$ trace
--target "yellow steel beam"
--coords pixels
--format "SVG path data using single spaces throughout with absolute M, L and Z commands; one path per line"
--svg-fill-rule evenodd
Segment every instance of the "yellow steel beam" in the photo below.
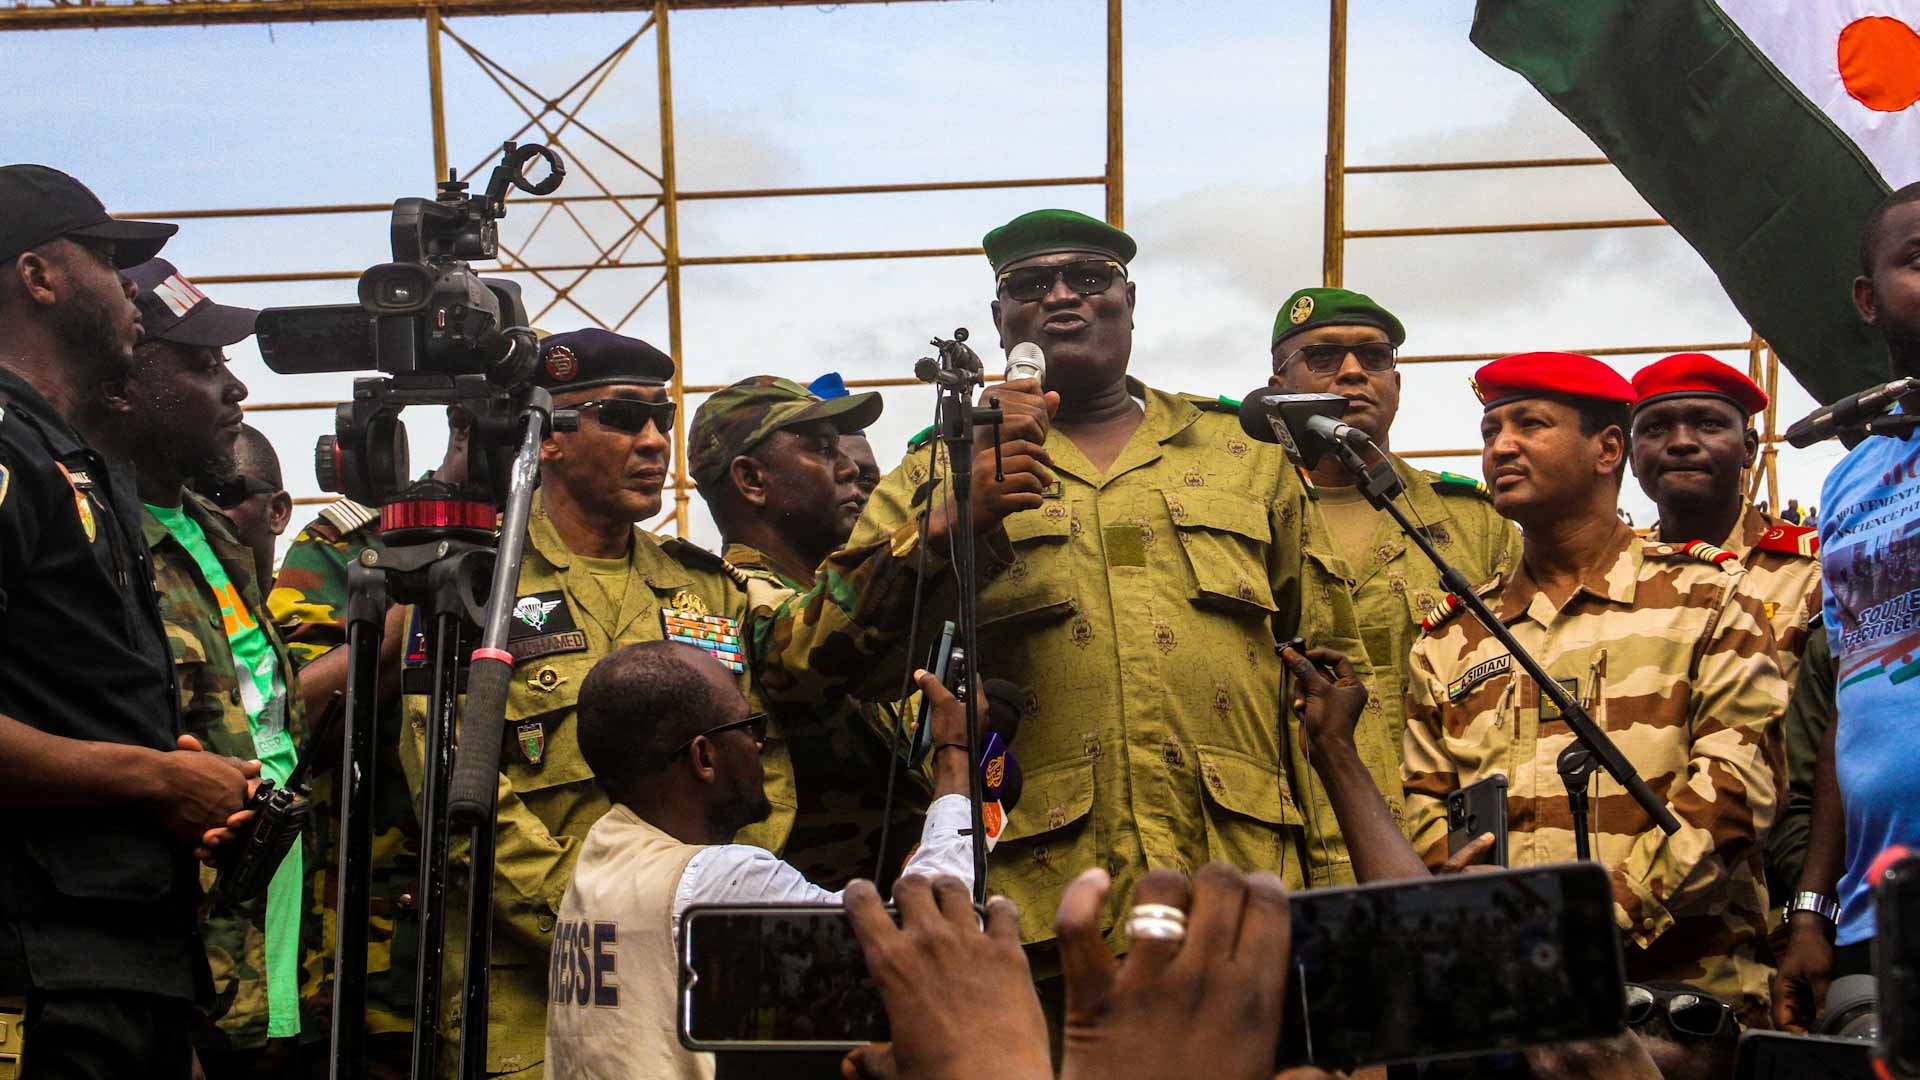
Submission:
M 1124 228 L 1124 161 L 1122 15 L 1122 0 L 1107 0 L 1107 81 L 1105 203 L 1106 221 L 1116 228 Z
M 682 259 L 679 246 L 677 186 L 669 22 L 669 0 L 656 0 L 655 10 L 661 174 L 664 247 L 664 278 L 668 316 L 669 352 L 674 364 L 671 392 L 674 401 L 685 402 L 685 372 L 680 277 Z M 673 517 L 676 533 L 684 537 L 687 532 L 689 500 L 687 494 L 687 452 L 673 455 L 675 495 Z M 676 446 L 686 447 L 687 408 L 675 410 L 673 439 Z
M 1396 163 L 1346 166 L 1344 171 L 1347 175 L 1413 173 L 1591 166 L 1612 164 L 1607 157 L 1565 157 L 1561 158 L 1488 160 L 1470 161 L 1418 163 Z
M 1669 223 L 1659 218 L 1607 219 L 1535 223 L 1517 223 L 1447 226 L 1436 226 L 1343 230 L 1346 238 L 1428 237 L 1569 231 L 1625 228 L 1664 227 Z
M 444 17 L 587 13 L 654 10 L 656 0 L 182 0 L 178 2 L 102 2 L 38 3 L 17 1 L 0 8 L 0 31 L 71 29 L 100 29 L 123 26 L 163 26 L 371 20 L 423 19 L 435 8 Z M 818 6 L 818 0 L 671 0 L 673 10 L 697 10 L 762 7 Z M 904 2 L 900 0 L 837 0 L 838 5 Z
M 1346 69 L 1347 57 L 1347 0 L 1330 0 L 1330 13 L 1326 147 L 1324 162 L 1323 225 L 1323 287 L 1339 287 L 1344 283 L 1344 241 L 1350 234 L 1345 227 L 1344 200 L 1345 152 Z

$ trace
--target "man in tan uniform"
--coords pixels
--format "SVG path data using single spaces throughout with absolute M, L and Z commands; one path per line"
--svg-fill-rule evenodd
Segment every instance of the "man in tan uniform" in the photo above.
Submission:
M 1524 528 L 1521 564 L 1475 588 L 1526 649 L 1587 708 L 1682 824 L 1667 837 L 1605 773 L 1596 777 L 1591 822 L 1594 858 L 1611 870 L 1628 978 L 1687 982 L 1727 1000 L 1749 1023 L 1764 1023 L 1767 1008 L 1766 895 L 1760 845 L 1777 807 L 1777 719 L 1786 695 L 1761 602 L 1740 589 L 1741 567 L 1704 560 L 1677 546 L 1641 541 L 1615 514 L 1633 388 L 1615 372 L 1589 357 L 1547 353 L 1506 357 L 1479 369 L 1484 469 L 1497 508 Z M 1410 842 L 1430 866 L 1447 856 L 1445 794 L 1496 773 L 1509 777 L 1510 865 L 1535 865 L 1573 858 L 1570 811 L 1555 761 L 1573 737 L 1506 649 L 1471 618 L 1456 614 L 1437 625 L 1413 647 L 1404 771 Z
M 1278 872 L 1292 886 L 1304 884 L 1302 819 L 1288 770 L 1280 713 L 1283 678 L 1274 643 L 1297 634 L 1349 653 L 1360 649 L 1350 594 L 1340 573 L 1311 559 L 1302 539 L 1318 519 L 1299 476 L 1275 446 L 1250 440 L 1218 401 L 1165 393 L 1128 378 L 1135 288 L 1124 273 L 1136 244 L 1117 228 L 1068 210 L 1043 210 L 1021 216 L 984 238 L 998 280 L 993 309 L 1002 348 L 1033 341 L 1046 355 L 1045 394 L 1031 379 L 996 385 L 985 394 L 1031 421 L 1052 480 L 1036 507 L 1011 514 L 981 545 L 979 593 L 980 668 L 1031 688 L 1018 746 L 1026 787 L 989 862 L 989 887 L 1019 903 L 1023 941 L 1052 942 L 1054 913 L 1067 884 L 1088 867 L 1104 867 L 1116 881 L 1101 925 L 1110 948 L 1125 950 L 1122 929 L 1136 883 L 1150 867 L 1192 871 L 1212 859 Z M 948 465 L 933 443 L 909 456 L 877 488 L 849 543 L 855 549 L 891 535 L 922 513 Z M 897 691 L 901 665 L 921 662 L 900 649 L 906 627 L 867 623 L 849 641 L 876 656 L 874 696 Z M 925 600 L 916 649 L 923 649 L 954 603 L 945 582 Z M 1050 974 L 1051 957 L 1035 956 L 1040 975 Z
M 1399 767 L 1405 724 L 1404 694 L 1408 657 L 1423 620 L 1439 616 L 1446 595 L 1436 569 L 1390 516 L 1373 508 L 1338 458 L 1327 454 L 1311 473 L 1313 495 L 1328 527 L 1311 535 L 1307 552 L 1323 565 L 1345 567 L 1373 676 L 1368 703 L 1352 739 L 1395 819 L 1403 818 Z M 1350 400 L 1343 421 L 1363 431 L 1385 452 L 1400 400 L 1401 380 L 1396 353 L 1407 335 L 1398 319 L 1364 294 L 1334 287 L 1298 289 L 1275 316 L 1271 346 L 1273 373 L 1268 385 L 1296 394 L 1337 393 Z M 1406 488 L 1403 504 L 1415 523 L 1470 582 L 1512 568 L 1519 551 L 1519 532 L 1493 508 L 1485 485 L 1470 477 L 1421 470 L 1390 452 L 1386 455 Z M 1307 797 L 1309 882 L 1313 887 L 1354 882 L 1353 865 L 1326 792 L 1305 784 Z M 1294 775 L 1312 778 L 1316 773 L 1302 755 L 1307 741 L 1294 737 Z

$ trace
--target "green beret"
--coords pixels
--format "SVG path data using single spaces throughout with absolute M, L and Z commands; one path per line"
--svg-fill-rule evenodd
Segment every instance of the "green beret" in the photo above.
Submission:
M 1065 209 L 1043 209 L 1026 213 L 991 231 L 983 238 L 982 245 L 996 273 L 1011 263 L 1036 256 L 1064 252 L 1084 252 L 1106 256 L 1126 266 L 1134 256 L 1138 248 L 1133 239 L 1120 229 L 1087 215 Z
M 1402 324 L 1389 312 L 1366 295 L 1341 288 L 1302 288 L 1293 294 L 1277 313 L 1274 323 L 1270 347 L 1299 332 L 1323 326 L 1350 325 L 1372 326 L 1387 334 L 1389 342 L 1397 348 L 1404 343 L 1406 335 Z
M 692 476 L 701 487 L 722 483 L 734 458 L 751 450 L 773 432 L 817 420 L 831 421 L 842 434 L 862 431 L 879 417 L 883 403 L 878 393 L 867 392 L 822 400 L 795 381 L 766 375 L 746 378 L 711 395 L 696 412 L 689 432 Z

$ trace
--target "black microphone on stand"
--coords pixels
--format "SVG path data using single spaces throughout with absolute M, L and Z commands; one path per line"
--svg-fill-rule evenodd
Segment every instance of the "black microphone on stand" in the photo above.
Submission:
M 1842 398 L 1832 404 L 1819 409 L 1791 425 L 1785 434 L 1786 442 L 1797 448 L 1804 448 L 1860 427 L 1888 410 L 1903 397 L 1920 390 L 1920 379 L 1908 377 L 1881 384 Z
M 1336 394 L 1292 394 L 1269 387 L 1251 393 L 1240 403 L 1239 418 L 1243 431 L 1259 441 L 1281 444 L 1286 453 L 1311 470 L 1326 452 L 1340 444 L 1359 450 L 1368 444 L 1366 434 L 1338 420 L 1348 406 L 1347 398 Z

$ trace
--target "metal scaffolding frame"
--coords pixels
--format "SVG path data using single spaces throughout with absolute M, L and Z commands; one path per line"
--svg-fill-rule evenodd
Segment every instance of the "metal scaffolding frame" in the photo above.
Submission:
M 658 294 L 667 306 L 669 349 L 677 368 L 670 392 L 678 404 L 672 442 L 684 451 L 688 418 L 685 395 L 720 389 L 684 381 L 681 311 L 683 267 L 980 256 L 980 246 L 908 249 L 686 255 L 680 250 L 679 205 L 689 201 L 873 195 L 1096 185 L 1104 188 L 1106 221 L 1124 228 L 1124 153 L 1122 94 L 1122 0 L 1106 0 L 1106 159 L 1102 172 L 1075 176 L 682 191 L 677 184 L 669 14 L 680 11 L 817 6 L 817 0 L 177 0 L 11 0 L 0 8 L 0 31 L 364 20 L 424 20 L 435 177 L 448 176 L 448 145 L 442 70 L 443 41 L 467 56 L 525 117 L 506 139 L 538 138 L 562 153 L 572 173 L 588 180 L 595 193 L 516 199 L 513 205 L 539 211 L 532 228 L 515 249 L 501 242 L 501 265 L 488 273 L 531 278 L 553 291 L 552 299 L 531 317 L 535 322 L 564 305 L 590 324 L 618 331 Z M 448 25 L 450 17 L 619 12 L 645 13 L 644 22 L 557 95 L 546 95 Z M 658 168 L 651 167 L 582 120 L 581 113 L 649 30 L 655 36 L 660 138 Z M 390 203 L 140 210 L 121 216 L 174 221 L 386 212 Z M 595 271 L 657 269 L 661 276 L 623 312 L 593 311 L 574 294 Z M 587 263 L 542 263 L 529 252 L 543 230 L 564 219 L 579 230 L 598 253 Z M 652 184 L 655 190 L 621 190 L 592 172 L 568 146 L 569 139 L 611 155 Z M 354 280 L 358 269 L 198 276 L 200 284 L 248 284 Z M 685 452 L 674 453 L 672 521 L 677 534 L 686 535 L 692 490 Z M 611 204 L 623 221 L 609 237 L 575 212 L 581 204 Z M 333 400 L 248 404 L 251 412 L 332 410 Z M 851 380 L 850 387 L 915 386 L 911 378 Z M 492 164 L 491 155 L 457 175 L 468 181 Z M 930 2 L 935 0 L 837 0 L 842 4 Z
M 1346 77 L 1348 46 L 1348 0 L 1329 0 L 1330 20 L 1323 214 L 1323 284 L 1334 288 L 1343 284 L 1346 240 L 1367 240 L 1666 227 L 1664 218 L 1641 218 L 1356 229 L 1348 226 L 1345 207 L 1346 177 L 1358 175 L 1398 175 L 1472 171 L 1611 166 L 1606 157 L 1575 157 L 1350 165 L 1346 161 Z M 1752 331 L 1743 341 L 1573 349 L 1566 350 L 1593 356 L 1646 356 L 1684 352 L 1745 351 L 1748 355 L 1748 375 L 1767 392 L 1769 403 L 1759 423 L 1760 457 L 1748 477 L 1748 498 L 1757 495 L 1764 481 L 1770 506 L 1779 507 L 1777 456 L 1781 438 L 1777 429 L 1778 359 L 1769 344 Z M 1486 362 L 1506 352 L 1401 356 L 1401 364 Z M 1405 458 L 1479 456 L 1479 448 L 1397 451 Z

